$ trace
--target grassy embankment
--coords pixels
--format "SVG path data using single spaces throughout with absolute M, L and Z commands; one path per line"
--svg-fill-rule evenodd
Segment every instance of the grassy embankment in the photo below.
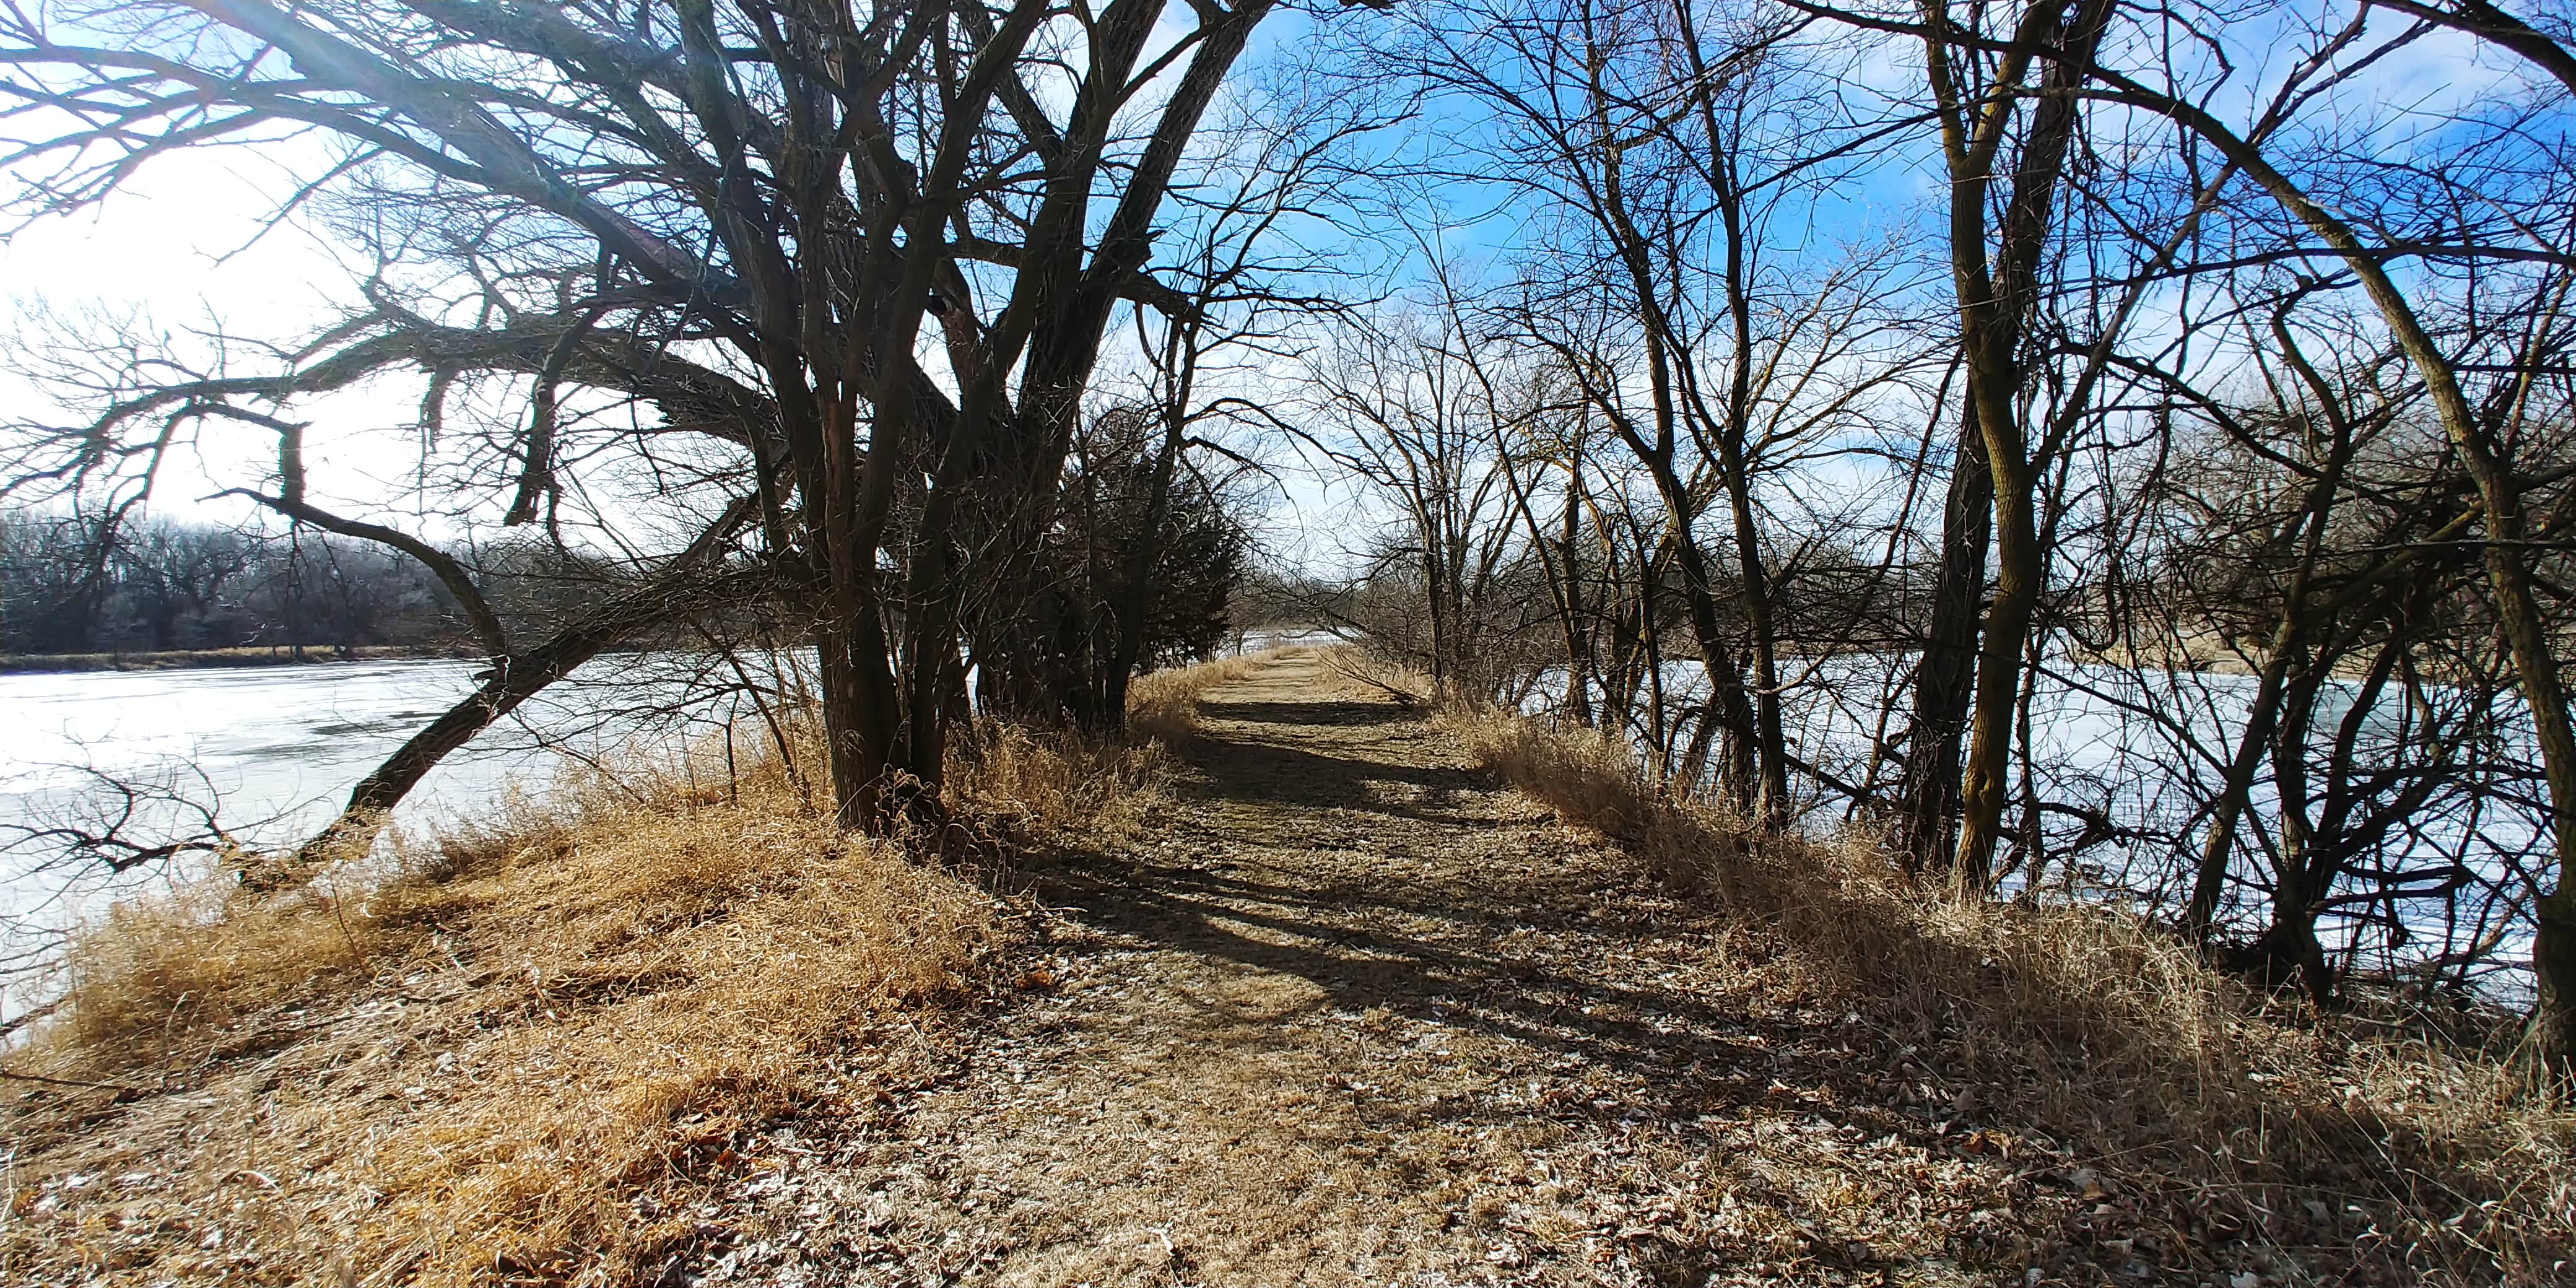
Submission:
M 2330 1016 L 2253 993 L 2141 918 L 2098 905 L 2018 904 L 1954 897 L 1900 878 L 1871 837 L 1754 839 L 1726 812 L 1658 790 L 1629 748 L 1590 730 L 1563 729 L 1473 704 L 1444 703 L 1439 717 L 1484 766 L 1573 822 L 1609 835 L 1662 875 L 1733 912 L 1726 954 L 1740 980 L 1778 1005 L 1852 1014 L 1872 1040 L 1855 1058 L 1886 1063 L 1879 1081 L 1892 1104 L 1931 1088 L 1963 1119 L 2001 1117 L 2040 1128 L 2075 1155 L 2128 1179 L 2120 1200 L 2164 1212 L 2178 1242 L 2356 1242 L 2359 1262 L 2401 1266 L 2437 1282 L 2551 1283 L 2576 1277 L 2576 1106 L 2533 1089 L 2510 1015 L 2426 1012 L 2380 998 Z M 1379 668 L 1372 680 L 1431 700 L 1428 679 Z
M 250 904 L 211 882 L 161 902 L 121 907 L 69 944 L 67 1005 L 8 1058 L 0 1282 L 285 1283 L 650 1282 L 677 1260 L 750 1233 L 709 1223 L 703 1197 L 760 1162 L 734 1148 L 765 1120 L 868 1114 L 937 1054 L 945 1017 L 1032 982 L 1013 963 L 1031 918 L 998 871 L 1064 836 L 1134 828 L 1167 774 L 1158 738 L 1186 734 L 1195 693 L 1251 665 L 1240 659 L 1145 678 L 1133 694 L 1140 742 L 1106 747 L 987 728 L 952 766 L 958 820 L 939 848 L 971 860 L 939 868 L 914 861 L 919 848 L 839 834 L 813 802 L 813 754 L 644 770 L 575 782 L 547 797 L 507 804 L 474 828 L 398 844 L 390 857 L 346 864 L 287 896 Z

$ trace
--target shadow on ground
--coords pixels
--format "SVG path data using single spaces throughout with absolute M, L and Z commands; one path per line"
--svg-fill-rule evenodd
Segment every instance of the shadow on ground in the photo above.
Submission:
M 2250 1240 L 2374 1275 L 2386 1259 L 2350 1248 L 2334 1230 L 2285 1224 L 2193 1190 L 2156 1151 L 2125 1159 L 2085 1146 L 2067 1108 L 1998 1097 L 1992 1074 L 1943 1070 L 1941 1052 L 1971 1041 L 2024 1042 L 2080 1067 L 2086 1041 L 2123 1021 L 2069 1009 L 2056 1031 L 1978 1033 L 1869 1019 L 1867 999 L 1821 1011 L 1794 1001 L 1798 991 L 1713 975 L 1709 942 L 1739 930 L 1713 902 L 1683 903 L 1628 863 L 1499 790 L 1417 717 L 1388 701 L 1208 701 L 1183 794 L 1204 810 L 1178 819 L 1158 847 L 1074 856 L 1045 876 L 1044 898 L 1133 939 L 1311 983 L 1320 1015 L 1390 1015 L 1522 1047 L 1553 1068 L 1596 1071 L 1618 1094 L 1503 1104 L 1483 1099 L 1362 1106 L 1373 1129 L 1581 1123 L 1606 1132 L 1645 1118 L 1673 1125 L 1790 1116 L 1807 1130 L 1954 1163 L 1979 1175 L 1988 1212 L 2019 1208 L 2009 1223 L 1955 1214 L 1948 1250 L 1968 1261 L 2106 1281 L 2240 1265 Z M 1886 941 L 1887 960 L 1931 983 L 1974 980 L 1983 995 L 2048 988 L 1971 946 L 1935 940 L 1876 906 L 1835 907 L 1851 934 Z M 2087 1106 L 2108 1140 L 2137 1140 L 2136 1117 L 2153 1106 Z M 2364 1123 L 2308 1117 L 2294 1126 L 2381 1149 Z M 1806 1251 L 1821 1265 L 1855 1269 L 1876 1254 L 1825 1239 Z M 1810 892 L 1753 889 L 1734 901 L 1735 914 Z M 2051 1178 L 2122 1175 L 2144 1181 L 2106 1193 L 2091 1181 L 2054 1186 Z M 1812 1218 L 1814 1202 L 1774 1190 L 1763 1201 Z M 2392 1143 L 2408 1166 L 2438 1167 L 2405 1142 Z M 2201 1075 L 2180 1051 L 2171 1076 L 2179 1083 Z M 2193 1148 L 2178 1136 L 2157 1150 Z

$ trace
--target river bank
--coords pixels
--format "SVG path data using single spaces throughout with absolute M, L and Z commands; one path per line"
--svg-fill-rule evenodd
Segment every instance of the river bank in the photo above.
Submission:
M 316 646 L 297 648 L 284 646 L 193 650 L 46 654 L 0 654 L 0 674 L 73 673 L 109 671 L 149 671 L 320 665 L 371 661 L 475 658 L 472 648 L 453 646 L 370 645 L 344 649 Z
M 2530 1284 L 2564 1279 L 2576 1183 L 2567 1110 L 2518 1090 L 2507 1053 L 2484 1038 L 2390 1015 L 2318 1016 L 2250 994 L 2142 923 L 2103 908 L 1962 902 L 1902 882 L 1859 850 L 1743 835 L 1721 816 L 1656 796 L 1623 747 L 1491 712 L 1434 714 L 1300 650 L 1141 681 L 1143 744 L 1084 747 L 992 727 L 953 775 L 973 861 L 937 863 L 831 833 L 789 775 L 641 779 L 490 821 L 420 856 L 408 882 L 349 897 L 326 883 L 270 911 L 126 920 L 87 950 L 102 991 L 9 1069 L 39 1076 L 0 1107 L 13 1156 L 0 1273 L 45 1283 L 1204 1284 Z

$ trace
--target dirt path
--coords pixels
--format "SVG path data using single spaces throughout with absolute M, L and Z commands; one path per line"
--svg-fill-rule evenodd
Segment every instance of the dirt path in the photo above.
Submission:
M 1911 1282 L 1988 1281 L 1943 1259 L 1961 1246 L 1906 1247 L 1889 1229 L 1952 1225 L 1974 1246 L 1974 1210 L 2010 1183 L 2009 1171 L 1916 1147 L 1926 1122 L 1852 1107 L 1833 1088 L 1852 1052 L 1834 1038 L 1842 1017 L 1767 1010 L 1754 981 L 1711 979 L 1715 926 L 1674 902 L 1598 843 L 1482 777 L 1432 726 L 1300 654 L 1208 695 L 1192 774 L 1146 844 L 1072 864 L 1042 893 L 1065 913 L 1049 991 L 1000 1015 L 943 1076 L 893 1102 L 863 1140 L 772 1144 L 806 1163 L 759 1171 L 744 1197 L 776 1207 L 793 1241 L 737 1248 L 703 1277 L 776 1283 L 1212 1284 Z

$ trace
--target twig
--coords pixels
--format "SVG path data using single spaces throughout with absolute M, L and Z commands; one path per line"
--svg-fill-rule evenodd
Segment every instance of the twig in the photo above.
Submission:
M 138 1089 L 119 1083 L 89 1081 L 59 1078 L 15 1071 L 0 1066 L 0 1079 L 26 1081 L 49 1085 L 86 1089 L 104 1089 L 126 1094 L 136 1094 Z
M 1368 685 L 1385 693 L 1404 709 L 1411 710 L 1424 705 L 1424 699 L 1420 696 L 1366 674 L 1338 657 L 1327 654 L 1328 664 L 1336 673 L 1346 678 Z
M 56 1013 L 65 1002 L 59 998 L 25 1010 L 16 1016 L 0 1022 L 0 1037 L 5 1037 L 34 1022 Z

